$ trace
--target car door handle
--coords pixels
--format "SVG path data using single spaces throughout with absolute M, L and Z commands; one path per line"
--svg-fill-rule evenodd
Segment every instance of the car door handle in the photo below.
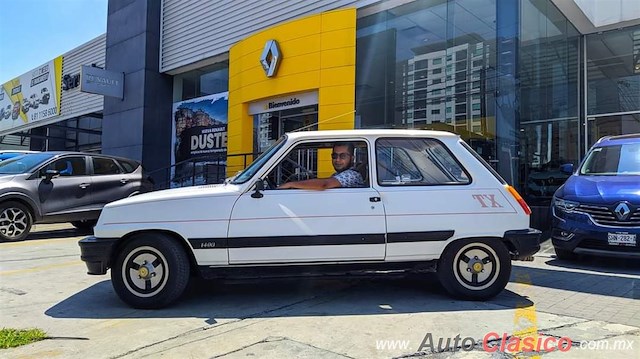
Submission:
M 87 183 L 83 183 L 78 186 L 82 189 L 85 189 L 91 185 Z
M 121 179 L 120 182 L 121 184 L 125 184 L 129 181 L 126 179 Z
M 372 197 L 370 197 L 369 200 L 371 202 L 380 202 L 381 200 L 381 198 L 376 196 Z

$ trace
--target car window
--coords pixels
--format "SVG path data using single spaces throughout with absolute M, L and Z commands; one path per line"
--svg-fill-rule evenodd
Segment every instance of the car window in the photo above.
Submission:
M 431 139 L 399 139 L 380 139 L 376 141 L 376 167 L 378 184 L 384 186 L 419 185 L 435 185 L 466 184 L 470 183 L 470 177 L 461 165 L 441 142 Z
M 131 173 L 135 171 L 139 165 L 138 163 L 134 161 L 120 160 L 118 161 L 123 169 L 124 169 L 125 173 Z
M 617 145 L 594 148 L 588 155 L 580 171 L 581 175 L 608 175 L 612 176 L 619 175 L 640 175 L 640 143 L 630 143 L 632 144 Z
M 118 174 L 122 173 L 122 171 L 117 164 L 115 160 L 107 158 L 94 157 L 92 158 L 94 173 L 94 175 L 105 175 Z
M 298 181 L 316 178 L 329 178 L 336 172 L 331 158 L 334 144 L 339 143 L 351 143 L 354 147 L 351 169 L 358 171 L 367 187 L 368 185 L 369 172 L 368 165 L 368 150 L 366 142 L 362 141 L 335 141 L 311 142 L 299 144 L 289 151 L 283 159 L 271 170 L 267 176 L 267 180 L 271 185 L 269 188 L 293 181 Z
M 44 176 L 47 170 L 58 170 L 60 177 L 77 176 L 82 176 L 87 175 L 85 157 L 66 157 L 54 161 L 50 163 L 40 170 L 40 176 Z
M 30 172 L 38 168 L 42 164 L 51 158 L 53 154 L 41 153 L 36 154 L 28 154 L 15 157 L 0 162 L 0 174 L 14 174 Z

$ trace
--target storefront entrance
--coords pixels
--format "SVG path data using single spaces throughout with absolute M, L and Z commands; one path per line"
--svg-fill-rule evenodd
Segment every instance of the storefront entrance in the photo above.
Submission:
M 307 131 L 318 129 L 318 97 L 316 91 L 277 98 L 258 101 L 250 104 L 249 108 L 249 112 L 253 117 L 253 128 L 254 140 L 253 153 L 262 153 L 281 136 L 288 132 L 304 130 Z

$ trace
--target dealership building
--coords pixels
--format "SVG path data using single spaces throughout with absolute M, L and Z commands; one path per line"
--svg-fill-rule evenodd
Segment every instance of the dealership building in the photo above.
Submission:
M 403 128 L 444 130 L 459 134 L 509 182 L 514 185 L 534 209 L 533 225 L 543 227 L 552 193 L 568 177 L 558 168 L 565 163 L 577 164 L 595 141 L 602 136 L 640 132 L 640 2 L 633 0 L 415 0 L 235 1 L 161 0 L 109 0 L 106 33 L 1 86 L 0 149 L 27 148 L 34 150 L 77 150 L 118 155 L 136 159 L 165 187 L 204 181 L 214 182 L 242 168 L 286 131 L 305 129 Z

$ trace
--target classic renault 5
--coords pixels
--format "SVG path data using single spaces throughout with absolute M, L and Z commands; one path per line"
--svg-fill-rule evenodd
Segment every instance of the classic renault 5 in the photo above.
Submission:
M 539 248 L 540 232 L 529 228 L 530 209 L 514 188 L 509 185 L 457 135 L 445 132 L 410 130 L 350 130 L 346 131 L 308 131 L 286 134 L 241 172 L 220 184 L 157 191 L 110 203 L 103 209 L 92 236 L 80 241 L 81 257 L 86 263 L 89 274 L 104 275 L 110 268 L 112 284 L 118 296 L 129 305 L 138 308 L 160 308 L 175 302 L 184 291 L 191 275 L 206 278 L 269 277 L 287 275 L 421 273 L 435 271 L 444 288 L 453 296 L 475 300 L 489 299 L 501 292 L 509 280 L 512 260 L 528 260 Z M 292 183 L 338 183 L 327 179 L 339 179 L 339 185 L 326 186 L 324 190 L 296 188 Z M 358 181 L 346 181 L 333 171 L 348 173 Z

